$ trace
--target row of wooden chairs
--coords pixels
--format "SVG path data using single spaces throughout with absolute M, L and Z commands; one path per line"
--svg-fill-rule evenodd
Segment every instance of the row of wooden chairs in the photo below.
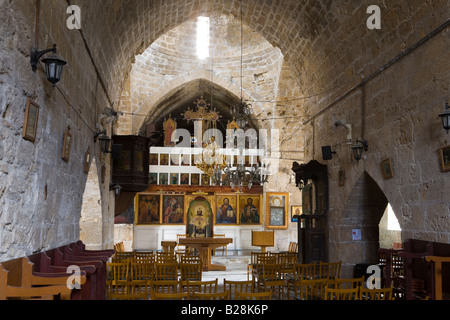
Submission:
M 297 262 L 297 253 L 291 252 L 251 252 L 251 260 L 247 267 L 247 280 L 250 280 L 250 275 L 253 279 L 257 279 L 259 270 L 260 267 L 266 264 L 278 264 L 282 270 L 283 273 L 294 273 L 294 267 Z
M 363 286 L 364 277 L 359 278 L 341 279 L 315 278 L 317 279 L 302 279 L 295 283 L 294 293 L 295 292 L 294 299 L 303 300 L 393 300 L 393 287 L 378 289 L 368 289 Z

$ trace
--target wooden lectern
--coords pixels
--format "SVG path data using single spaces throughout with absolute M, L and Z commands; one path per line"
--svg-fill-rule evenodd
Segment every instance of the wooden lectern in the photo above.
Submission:
M 274 231 L 252 231 L 252 246 L 257 246 L 261 247 L 261 252 L 266 252 L 266 248 L 274 246 Z

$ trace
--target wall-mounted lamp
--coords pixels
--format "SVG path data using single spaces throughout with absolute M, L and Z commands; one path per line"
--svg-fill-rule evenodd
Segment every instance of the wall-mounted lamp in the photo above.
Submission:
M 100 135 L 106 135 L 106 129 L 102 131 L 98 131 L 94 132 L 94 143 L 98 141 L 96 140 L 98 139 Z
M 103 134 L 96 138 L 99 140 L 100 148 L 100 150 L 101 152 L 106 154 L 108 153 L 112 153 L 111 149 L 111 145 L 112 139 L 109 137 Z
M 117 185 L 111 184 L 110 185 L 110 191 L 114 191 L 115 196 L 118 197 L 120 194 L 122 187 L 120 185 L 116 184 Z
M 439 116 L 442 120 L 442 124 L 444 129 L 445 131 L 446 129 L 447 135 L 450 130 L 450 107 L 447 102 L 446 105 L 445 110 L 443 113 L 439 114 Z
M 359 141 L 358 138 L 356 144 L 352 147 L 353 155 L 354 159 L 358 161 L 362 159 L 362 157 L 363 151 L 367 151 L 368 149 L 368 142 L 365 140 Z
M 45 64 L 45 68 L 47 80 L 52 83 L 52 87 L 55 87 L 56 83 L 60 81 L 62 73 L 63 68 L 67 63 L 65 60 L 56 54 L 56 44 L 54 44 L 53 48 L 41 51 L 36 48 L 32 48 L 30 54 L 30 60 L 33 72 L 37 70 L 38 63 L 41 57 L 48 52 L 53 52 L 48 57 L 42 60 Z

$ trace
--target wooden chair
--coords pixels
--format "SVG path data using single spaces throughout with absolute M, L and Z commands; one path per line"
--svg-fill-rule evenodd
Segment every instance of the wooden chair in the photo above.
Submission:
M 128 260 L 127 262 L 115 263 L 107 263 L 107 274 L 106 287 L 107 299 L 112 300 L 112 299 L 125 300 L 129 300 L 134 299 L 132 296 L 132 290 L 131 283 L 129 280 L 129 272 L 130 270 Z
M 359 291 L 359 287 L 347 289 L 341 289 L 331 288 L 327 286 L 325 288 L 324 300 L 357 300 L 358 298 Z
M 114 245 L 114 249 L 116 253 L 119 252 L 124 252 L 125 250 L 123 242 L 120 242 Z
M 431 292 L 432 298 L 435 300 L 443 300 L 443 284 L 442 280 L 444 273 L 447 279 L 449 275 L 446 273 L 442 271 L 444 271 L 442 263 L 450 263 L 450 257 L 430 256 L 426 256 L 425 259 L 427 262 L 431 262 L 434 264 L 433 273 L 432 272 L 433 277 L 432 278 L 434 282 L 433 284 L 434 290 L 434 292 Z
M 135 299 L 147 299 L 150 289 L 151 282 L 154 276 L 153 269 L 154 263 L 134 262 L 130 263 L 130 280 L 131 284 L 130 285 L 132 293 L 136 296 Z
M 260 256 L 268 256 L 269 253 L 267 252 L 251 252 L 251 258 L 250 262 L 247 266 L 247 278 L 248 282 L 250 279 L 250 277 L 251 275 L 253 280 L 253 269 L 257 264 Z
M 158 262 L 154 264 L 154 270 L 155 280 L 178 280 L 178 263 L 175 262 L 171 263 L 158 263 Z
M 152 300 L 188 300 L 189 298 L 189 297 L 188 293 L 178 292 L 180 293 L 161 293 L 155 292 L 157 293 L 153 293 Z
M 222 251 L 222 255 L 225 256 L 227 256 L 227 245 L 223 245 L 225 246 L 219 247 L 213 250 L 213 255 L 216 256 L 216 252 L 218 251 Z M 225 238 L 225 234 L 214 234 L 214 237 L 217 238 Z
M 266 291 L 268 292 L 247 293 L 243 292 L 237 292 L 236 295 L 236 300 L 271 300 L 272 296 L 272 292 L 270 291 Z
M 297 254 L 298 252 L 298 244 L 295 242 L 290 242 L 288 250 L 288 252 Z
M 278 300 L 284 300 L 285 296 L 284 289 L 285 285 L 285 281 L 282 274 L 281 269 L 281 264 L 262 264 L 261 272 L 259 273 L 257 278 L 258 280 L 257 285 L 258 283 L 258 292 L 266 291 L 270 291 L 274 294 L 278 295 Z
M 186 238 L 190 236 L 187 234 L 177 234 L 177 239 L 176 252 L 179 253 L 185 253 L 190 251 L 187 246 L 184 245 L 179 243 L 179 239 L 182 238 Z
M 294 274 L 286 274 L 287 297 L 289 301 L 290 297 L 290 291 L 294 291 L 294 296 L 299 296 L 299 285 L 302 280 L 311 280 L 316 278 L 316 266 L 315 262 L 310 264 L 296 264 L 294 267 Z
M 267 264 L 276 264 L 276 256 L 267 254 L 266 255 L 262 254 L 264 255 L 256 255 L 256 261 L 252 266 L 252 277 L 257 281 L 259 281 L 258 277 L 263 271 L 263 266 Z
M 225 279 L 223 280 L 224 284 L 224 291 L 228 291 L 229 293 L 229 298 L 232 299 L 236 298 L 236 294 L 237 292 L 246 293 L 254 293 L 255 291 L 255 287 L 256 285 L 254 280 L 240 281 L 233 281 Z
M 359 300 L 393 300 L 393 288 L 392 286 L 388 288 L 374 289 L 369 289 L 362 287 L 360 288 L 359 293 Z
M 319 265 L 319 270 L 318 277 L 321 278 L 326 278 L 331 279 L 340 278 L 341 266 L 341 262 L 332 262 L 330 263 L 321 261 Z
M 313 279 L 309 280 L 305 279 L 301 279 L 297 284 L 298 296 L 296 293 L 295 299 L 306 300 L 323 300 L 324 298 L 325 290 L 327 286 L 329 280 L 326 278 L 319 279 Z
M 181 287 L 181 282 L 177 280 L 173 280 L 163 281 L 154 280 L 150 282 L 150 299 L 154 301 L 154 294 L 157 293 L 173 294 L 182 292 Z
M 229 292 L 225 291 L 224 292 L 212 293 L 207 293 L 193 292 L 192 295 L 192 299 L 195 300 L 229 300 Z
M 191 281 L 201 281 L 202 277 L 203 265 L 201 261 L 194 263 L 193 262 L 189 263 L 181 263 L 180 266 L 180 279 L 182 282 Z

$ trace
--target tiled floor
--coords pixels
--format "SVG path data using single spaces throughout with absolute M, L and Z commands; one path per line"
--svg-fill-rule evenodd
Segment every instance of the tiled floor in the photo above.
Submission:
M 234 255 L 230 255 L 226 256 L 213 256 L 211 260 L 213 264 L 226 265 L 226 271 L 204 271 L 202 275 L 202 280 L 205 281 L 218 279 L 218 291 L 222 293 L 223 287 L 223 282 L 224 278 L 235 281 L 243 280 L 243 281 L 247 280 L 247 266 L 250 261 L 250 256 L 244 255 L 240 256 Z

